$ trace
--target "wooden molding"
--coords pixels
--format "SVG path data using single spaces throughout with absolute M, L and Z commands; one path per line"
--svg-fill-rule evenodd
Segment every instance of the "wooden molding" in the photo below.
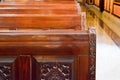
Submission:
M 96 76 L 96 35 L 95 28 L 90 28 L 90 35 L 89 36 L 90 40 L 89 41 L 90 44 L 89 57 L 90 55 L 89 60 L 89 76 L 88 80 L 97 80 L 94 78 L 96 78 L 95 74 Z

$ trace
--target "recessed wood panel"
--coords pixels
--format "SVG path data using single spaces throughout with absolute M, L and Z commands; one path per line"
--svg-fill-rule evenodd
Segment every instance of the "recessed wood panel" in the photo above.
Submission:
M 119 17 L 120 17 L 120 5 L 115 5 L 114 3 L 114 7 L 113 11 L 114 9 L 114 14 Z
M 13 80 L 14 78 L 14 70 L 13 72 L 14 66 L 13 65 L 16 57 L 14 56 L 0 56 L 0 80 Z
M 65 57 L 59 56 L 46 56 L 42 55 L 44 56 L 35 56 L 36 59 L 38 64 L 37 66 L 38 70 L 39 80 L 45 79 L 46 80 L 55 80 L 53 79 L 58 80 L 73 80 L 78 79 L 76 78 L 79 76 L 75 75 L 76 74 L 75 67 L 77 67 L 77 64 L 75 64 L 76 60 L 76 56 L 74 55 L 68 56 L 70 55 L 66 56 L 68 55 L 62 55 Z
M 95 0 L 95 5 L 99 6 L 99 4 L 100 0 Z

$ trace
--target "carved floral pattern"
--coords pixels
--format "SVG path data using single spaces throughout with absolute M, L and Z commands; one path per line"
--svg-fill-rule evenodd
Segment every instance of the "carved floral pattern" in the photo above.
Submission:
M 11 68 L 10 64 L 0 64 L 0 80 L 10 80 L 10 76 Z
M 90 28 L 90 33 L 89 38 L 90 38 L 89 42 L 90 46 L 90 50 L 89 54 L 90 52 L 89 57 L 90 55 L 89 60 L 89 79 L 87 80 L 95 80 L 96 68 L 96 35 L 95 28 Z
M 72 80 L 72 71 L 71 68 L 72 70 L 71 66 L 72 68 L 71 63 L 58 63 L 50 62 L 48 63 L 40 63 L 40 80 Z

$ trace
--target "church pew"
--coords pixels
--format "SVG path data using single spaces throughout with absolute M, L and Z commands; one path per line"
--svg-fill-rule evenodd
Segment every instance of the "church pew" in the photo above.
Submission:
M 1 18 L 0 16 L 1 21 L 0 24 L 1 24 L 0 28 L 2 29 L 6 28 L 15 29 L 32 29 L 30 28 L 38 29 L 43 28 L 41 29 L 52 28 L 57 28 L 61 29 L 65 28 L 80 27 L 80 15 L 78 13 L 77 8 L 71 7 L 73 8 L 69 8 L 65 6 L 64 7 L 63 9 L 59 9 L 59 8 L 54 6 L 57 4 L 53 5 L 53 3 L 51 3 L 51 8 L 48 8 L 50 7 L 46 5 L 48 4 L 43 4 L 45 5 L 41 7 L 43 8 L 35 8 L 27 7 L 29 4 L 28 5 L 24 4 L 25 7 L 21 6 L 22 7 L 18 7 L 10 8 L 12 7 L 5 8 L 7 7 L 3 8 L 0 8 Z M 15 24 L 13 23 L 16 22 Z M 18 5 L 17 3 L 16 5 Z M 32 5 L 34 5 L 33 3 Z M 69 6 L 71 6 L 70 4 Z M 45 6 L 47 7 L 44 7 Z M 7 15 L 4 15 L 5 14 Z M 20 15 L 17 15 L 18 14 Z M 30 15 L 27 15 L 28 14 Z M 42 23 L 39 23 L 40 22 Z M 73 24 L 74 23 L 76 24 Z
M 73 8 L 71 9 L 65 9 L 67 8 L 62 9 L 58 9 L 53 7 L 54 8 L 48 8 L 50 7 L 46 8 L 36 8 L 32 7 L 30 8 L 24 7 L 20 8 L 22 7 L 17 7 L 13 8 L 10 7 L 6 8 L 0 8 L 0 14 L 78 14 L 78 11 Z
M 3 28 L 7 29 L 5 28 L 10 29 L 48 29 L 46 28 L 51 29 L 68 29 L 76 27 L 78 28 L 79 27 L 80 29 L 80 15 L 76 14 L 70 14 L 72 15 L 66 14 L 49 14 L 51 15 L 47 14 L 40 14 L 42 15 L 38 14 L 0 14 L 0 29 L 5 29 Z
M 58 7 L 56 4 L 55 6 L 32 6 L 31 4 L 29 7 L 28 6 L 23 5 L 19 7 L 18 6 L 14 6 L 14 7 L 0 7 L 1 10 L 4 9 L 6 10 L 6 9 L 62 9 L 62 10 L 75 10 L 78 11 L 78 9 L 76 7 L 72 7 L 72 6 L 61 6 L 61 7 Z M 58 8 L 57 7 L 58 7 Z
M 46 2 L 42 1 L 32 2 L 27 2 L 19 3 L 21 2 L 16 3 L 12 2 L 14 3 L 4 3 L 6 2 L 0 3 L 0 7 L 6 8 L 7 7 L 37 7 L 41 8 L 42 7 L 43 8 L 44 7 L 48 8 L 46 7 L 50 7 L 51 8 L 52 7 L 60 9 L 59 8 L 60 8 L 64 9 L 62 8 L 68 9 L 66 8 L 71 8 L 72 9 L 73 8 L 77 9 L 79 6 L 79 4 L 75 3 L 74 0 L 72 1 L 58 1 L 60 2 L 57 1 L 53 2 L 55 1 L 51 2 L 51 1 Z M 76 6 L 76 4 L 77 4 L 77 5 Z M 64 5 L 64 6 L 63 7 L 63 5 Z M 60 7 L 58 7 L 58 6 L 59 6 Z
M 30 0 L 27 1 L 23 0 L 25 1 L 21 0 L 15 1 L 16 0 L 12 1 L 5 1 L 5 0 L 0 3 L 3 3 L 7 4 L 10 3 L 16 3 L 14 4 L 19 3 L 56 3 L 60 4 L 58 3 L 67 4 L 73 4 L 78 1 L 72 0 L 42 0 L 36 1 L 38 0 L 34 1 L 36 0 L 32 1 L 33 0 L 29 1 Z
M 0 5 L 0 10 L 1 10 L 5 9 L 3 10 L 10 9 L 56 9 L 60 10 L 58 9 L 67 10 L 74 10 L 78 11 L 79 7 L 76 8 L 76 6 L 68 5 L 66 5 L 62 6 L 61 4 L 57 5 L 59 4 L 53 5 L 47 5 L 49 4 L 40 5 L 28 4 L 29 5 L 23 4 L 24 5 L 14 4 L 16 5 L 12 4 L 10 5 Z M 58 8 L 58 6 L 59 6 L 59 7 Z
M 44 4 L 46 5 L 41 5 L 37 4 L 39 5 L 35 4 L 37 5 L 30 4 L 26 5 L 27 4 L 22 4 L 18 5 L 20 4 L 14 4 L 16 5 L 12 4 L 11 4 L 9 5 L 0 5 L 0 8 L 4 8 L 2 9 L 9 8 L 26 8 L 24 7 L 29 8 L 41 8 L 39 9 L 43 8 L 54 9 L 52 8 L 65 9 L 73 9 L 77 10 L 79 8 L 75 8 L 77 7 L 72 5 L 67 5 L 61 6 L 61 4 L 52 5 Z M 59 6 L 59 7 L 58 8 L 58 6 Z
M 79 9 L 78 11 L 79 7 L 78 5 L 77 8 L 74 1 L 73 1 L 72 0 L 70 1 L 67 1 L 64 5 L 64 6 L 61 5 L 65 2 L 66 2 L 66 1 L 61 1 L 63 2 L 61 3 L 60 4 L 61 0 L 58 4 L 58 1 L 55 0 L 55 3 L 54 3 L 50 0 L 51 1 L 44 0 L 46 1 L 40 1 L 38 2 L 37 0 L 37 3 L 30 2 L 28 3 L 24 2 L 26 3 L 16 3 L 12 4 L 6 3 L 1 3 L 0 6 L 0 10 L 4 10 L 2 9 L 6 10 L 11 9 L 41 9 L 39 10 L 43 9 L 47 10 L 46 9 L 48 10 L 49 9 L 56 9 L 60 10 L 58 9 L 62 10 L 60 9 L 65 10 L 76 10 L 78 13 Z M 71 1 L 73 2 L 72 3 L 73 4 L 69 4 L 69 2 L 71 2 Z
M 83 16 L 82 12 L 78 13 L 78 7 L 73 5 L 76 5 L 74 1 L 75 0 L 62 0 L 63 1 L 70 1 L 74 2 L 72 5 L 72 3 L 68 4 L 61 2 L 61 0 L 42 0 L 41 4 L 39 1 L 31 0 L 33 2 L 20 2 L 19 6 L 19 2 L 15 2 L 15 6 L 12 3 L 10 7 L 5 5 L 1 6 L 0 8 L 7 8 L 2 10 L 0 10 L 1 11 L 0 18 L 0 71 L 0 80 L 95 80 L 96 58 L 96 40 L 95 31 L 93 27 L 88 30 L 83 29 L 82 27 L 86 27 L 82 24 L 87 20 Z M 43 10 L 43 8 L 45 12 L 40 11 L 38 10 Z M 31 12 L 28 15 L 27 12 Z M 45 10 L 49 9 L 48 12 Z M 8 10 L 9 13 L 5 12 Z M 61 11 L 59 11 L 55 10 L 57 9 Z M 46 3 L 48 3 L 49 2 L 48 6 Z M 17 11 L 16 9 L 18 9 L 18 13 Z M 13 0 L 16 1 L 18 0 Z
M 7 72 L 7 77 L 5 76 L 6 79 L 13 80 L 24 80 L 24 78 L 28 80 L 50 80 L 52 76 L 55 80 L 54 75 L 57 74 L 57 80 L 59 79 L 64 80 L 97 80 L 95 79 L 96 63 L 96 38 L 94 29 L 87 30 L 82 31 L 78 29 L 79 30 L 42 30 L 38 31 L 34 30 L 26 30 L 22 31 L 16 30 L 0 31 L 0 67 L 3 72 L 3 70 L 7 71 L 10 70 L 8 74 Z M 0 78 L 4 78 L 4 74 L 3 76 L 0 76 Z M 64 72 L 65 76 L 63 76 L 62 72 L 63 74 Z M 0 73 L 1 75 L 4 73 Z M 66 75 L 66 74 L 68 74 L 70 75 Z
M 58 9 L 60 10 L 55 9 L 51 10 L 47 9 L 3 9 L 1 10 L 0 8 L 0 14 L 49 14 L 47 13 L 52 14 L 77 14 L 79 13 L 75 10 L 64 10 Z
M 39 6 L 37 7 L 41 6 L 58 6 L 56 5 L 60 6 L 63 4 L 57 3 L 52 4 L 54 3 L 43 3 L 45 4 L 39 3 L 40 4 L 36 3 L 23 3 L 16 4 L 18 3 L 14 4 L 4 3 L 0 3 L 0 7 L 14 7 L 19 6 L 17 7 L 22 6 L 26 6 L 26 4 L 27 4 L 28 7 L 33 6 Z M 64 4 L 64 6 L 68 6 L 75 7 L 77 6 L 73 4 Z M 46 5 L 46 4 L 47 4 L 48 5 Z
M 5 31 L 0 31 L 0 35 L 1 37 L 0 37 L 0 43 L 1 45 L 0 45 L 0 50 L 1 52 L 3 51 L 4 53 L 6 53 L 6 55 L 9 54 L 9 52 L 13 52 L 13 55 L 17 52 L 17 49 L 21 50 L 23 54 L 32 54 L 32 52 L 31 51 L 35 52 L 34 51 L 37 53 L 33 53 L 33 56 L 34 54 L 39 54 L 39 53 L 44 55 L 44 53 L 40 52 L 43 51 L 43 52 L 47 50 L 50 50 L 50 49 L 54 51 L 55 50 L 57 51 L 57 50 L 65 50 L 66 51 L 69 50 L 69 48 L 71 48 L 72 49 L 73 46 L 76 46 L 76 47 L 81 48 L 81 51 L 83 49 L 83 52 L 76 52 L 72 54 L 81 54 L 84 53 L 84 54 L 88 54 L 88 47 L 90 46 L 88 45 L 89 44 L 88 41 L 89 41 L 89 37 L 88 37 L 89 35 L 88 34 L 89 34 L 89 31 L 86 30 L 86 31 L 83 31 L 78 29 L 78 30 L 69 30 L 69 29 L 64 30 L 63 28 L 62 30 L 56 29 L 56 30 L 13 30 L 13 31 L 10 31 L 8 30 L 9 31 L 5 30 Z M 24 48 L 21 48 L 26 46 L 26 50 L 29 51 L 29 48 L 31 51 L 30 51 L 31 53 L 24 51 Z M 87 50 L 85 50 L 83 49 L 83 45 L 84 45 L 84 47 L 86 47 Z M 4 51 L 5 49 L 7 49 L 7 51 Z M 47 46 L 47 45 L 50 45 L 50 47 Z M 1 56 L 3 53 L 0 53 Z M 82 44 L 82 45 L 79 45 L 79 44 Z M 66 45 L 64 45 L 65 43 Z M 38 44 L 39 46 L 37 46 Z M 71 45 L 70 47 L 69 45 Z M 32 48 L 32 50 L 30 48 Z M 49 53 L 47 55 L 49 55 Z M 70 52 L 69 54 L 71 54 Z M 76 34 L 78 34 L 76 35 Z M 11 36 L 13 36 L 11 37 Z M 84 42 L 82 43 L 82 42 Z M 12 45 L 10 46 L 10 45 Z M 20 45 L 22 45 L 20 46 Z M 65 47 L 65 46 L 67 46 Z M 15 47 L 17 47 L 15 48 Z M 20 47 L 18 48 L 18 47 Z M 39 47 L 37 48 L 37 47 Z M 37 51 L 39 51 L 37 52 Z M 85 44 L 85 45 L 84 44 Z M 8 45 L 9 45 L 9 46 Z M 57 45 L 57 46 L 56 46 Z M 12 47 L 11 46 L 12 46 Z M 35 46 L 36 46 L 36 47 Z M 40 49 L 39 49 L 40 48 Z M 28 50 L 27 49 L 28 49 Z M 38 49 L 38 50 L 37 49 Z M 35 51 L 36 50 L 36 51 Z M 15 52 L 15 53 L 14 53 Z M 54 54 L 54 53 L 53 53 Z M 62 53 L 61 53 L 62 54 Z M 64 54 L 64 53 L 63 53 Z M 59 54 L 58 55 L 59 55 Z
M 53 2 L 46 2 L 48 1 L 44 2 L 42 1 L 38 1 L 36 2 L 13 2 L 9 3 L 11 2 L 6 2 L 0 3 L 0 6 L 4 6 L 3 7 L 7 6 L 11 7 L 9 6 L 22 6 L 20 5 L 24 6 L 22 5 L 26 6 L 25 5 L 31 6 L 29 5 L 38 6 L 45 6 L 47 4 L 49 6 L 55 5 L 53 6 L 57 5 L 60 6 L 58 5 L 71 6 L 76 6 L 75 2 L 73 1 L 61 1 L 57 2 L 59 1 Z

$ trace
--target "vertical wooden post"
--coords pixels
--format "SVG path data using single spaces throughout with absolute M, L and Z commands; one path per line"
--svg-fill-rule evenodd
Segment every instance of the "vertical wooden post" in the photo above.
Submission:
M 22 55 L 18 57 L 17 57 L 14 64 L 14 73 L 15 77 L 14 75 L 14 80 L 31 80 L 31 75 L 30 77 L 31 73 L 30 70 L 31 72 L 30 68 L 31 70 L 30 61 L 31 56 L 29 55 Z

